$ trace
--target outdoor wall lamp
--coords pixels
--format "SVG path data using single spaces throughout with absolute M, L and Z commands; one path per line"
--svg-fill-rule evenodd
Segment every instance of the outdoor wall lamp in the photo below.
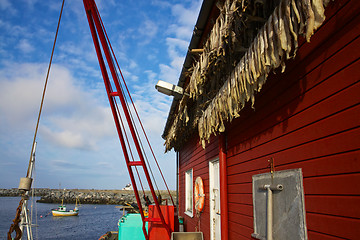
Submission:
M 159 80 L 155 87 L 158 91 L 169 96 L 174 96 L 176 100 L 177 99 L 181 99 L 182 96 L 185 95 L 189 96 L 189 94 L 184 92 L 183 88 L 173 84 Z

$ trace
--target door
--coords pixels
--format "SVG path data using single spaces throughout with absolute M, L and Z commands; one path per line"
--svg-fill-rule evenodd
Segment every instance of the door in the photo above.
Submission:
M 220 186 L 219 165 L 219 161 L 217 158 L 216 160 L 209 162 L 209 181 L 210 187 L 209 185 L 210 197 L 210 239 L 213 240 L 220 240 L 221 238 L 220 211 Z

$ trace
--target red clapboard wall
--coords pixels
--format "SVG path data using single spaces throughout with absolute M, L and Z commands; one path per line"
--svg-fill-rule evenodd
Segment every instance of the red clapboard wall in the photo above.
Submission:
M 268 160 L 273 157 L 276 170 L 303 168 L 306 217 L 309 239 L 360 239 L 360 233 L 360 80 L 360 0 L 339 0 L 330 3 L 326 10 L 326 21 L 317 31 L 309 43 L 301 41 L 296 58 L 287 62 L 285 72 L 270 75 L 263 89 L 256 97 L 255 110 L 248 107 L 243 110 L 240 117 L 226 126 L 227 154 L 229 239 L 250 239 L 253 232 L 252 175 L 268 172 Z M 180 215 L 184 217 L 186 231 L 195 231 L 199 225 L 205 240 L 210 240 L 209 199 L 209 161 L 219 158 L 218 138 L 214 135 L 204 151 L 199 143 L 199 139 L 194 136 L 179 153 L 179 193 Z M 194 181 L 197 176 L 203 177 L 206 197 L 204 210 L 199 217 L 190 217 L 184 214 L 185 204 L 185 171 L 193 169 Z
M 209 195 L 209 161 L 214 160 L 218 158 L 219 149 L 218 145 L 219 145 L 217 138 L 212 137 L 210 142 L 207 146 L 205 151 L 199 143 L 199 138 L 197 137 L 191 140 L 187 144 L 182 150 L 179 154 L 179 201 L 179 208 L 180 216 L 184 217 L 185 230 L 189 232 L 202 231 L 204 235 L 204 239 L 210 239 L 210 226 Z M 196 177 L 200 176 L 203 179 L 205 196 L 205 203 L 204 208 L 200 215 L 201 216 L 196 216 L 194 208 L 194 217 L 189 217 L 188 215 L 184 214 L 185 210 L 185 172 L 193 168 L 193 180 L 195 181 Z
M 253 231 L 252 187 L 252 175 L 267 172 L 270 158 L 274 158 L 276 170 L 303 168 L 306 216 L 309 239 L 358 239 L 360 235 L 360 162 L 359 156 L 360 142 L 360 38 L 360 1 L 351 1 L 336 1 L 330 4 L 326 10 L 327 20 L 311 39 L 310 43 L 302 42 L 295 60 L 289 61 L 285 72 L 271 75 L 265 87 L 256 99 L 255 110 L 245 109 L 241 117 L 229 125 L 227 133 L 228 149 L 227 153 L 229 228 L 230 239 L 251 239 L 250 235 Z

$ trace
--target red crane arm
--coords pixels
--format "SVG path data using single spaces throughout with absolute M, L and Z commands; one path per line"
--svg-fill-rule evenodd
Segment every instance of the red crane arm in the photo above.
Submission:
M 113 57 L 109 48 L 110 44 L 106 37 L 105 29 L 104 29 L 94 0 L 83 0 L 84 5 L 88 21 L 92 36 L 98 59 L 110 105 L 114 119 L 117 131 L 130 177 L 143 222 L 143 230 L 146 240 L 149 237 L 145 227 L 145 222 L 155 221 L 159 222 L 159 219 L 146 219 L 142 207 L 132 167 L 138 166 L 142 167 L 150 189 L 155 205 L 157 212 L 159 213 L 160 221 L 170 236 L 171 232 L 170 226 L 166 223 L 158 202 L 144 158 L 134 127 L 120 84 L 119 78 L 114 64 Z M 134 161 L 130 160 L 126 144 L 123 133 L 125 131 L 120 124 L 120 113 L 117 112 L 116 103 L 116 97 L 119 98 L 126 121 L 128 127 L 140 161 Z M 103 55 L 105 56 L 108 68 L 107 69 Z M 112 91 L 112 86 L 115 86 L 116 91 Z M 109 76 L 108 69 L 110 70 L 110 74 Z

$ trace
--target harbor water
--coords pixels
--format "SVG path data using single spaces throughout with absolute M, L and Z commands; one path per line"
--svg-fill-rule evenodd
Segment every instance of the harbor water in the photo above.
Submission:
M 54 239 L 58 240 L 63 239 L 75 239 L 79 240 L 83 239 L 96 240 L 102 235 L 109 231 L 117 231 L 117 224 L 122 215 L 122 211 L 121 211 L 113 205 L 102 205 L 84 204 L 79 207 L 79 215 L 70 217 L 53 217 L 50 212 L 52 208 L 57 208 L 59 204 L 35 203 L 33 206 L 33 224 L 37 224 L 39 226 L 33 228 L 33 235 L 34 239 Z M 12 222 L 15 216 L 17 207 L 21 198 L 17 197 L 0 197 L 0 240 L 7 239 L 7 233 Z M 68 209 L 74 209 L 74 204 L 66 204 Z M 29 209 L 31 204 L 29 200 Z M 35 217 L 35 213 L 37 213 L 36 219 Z

